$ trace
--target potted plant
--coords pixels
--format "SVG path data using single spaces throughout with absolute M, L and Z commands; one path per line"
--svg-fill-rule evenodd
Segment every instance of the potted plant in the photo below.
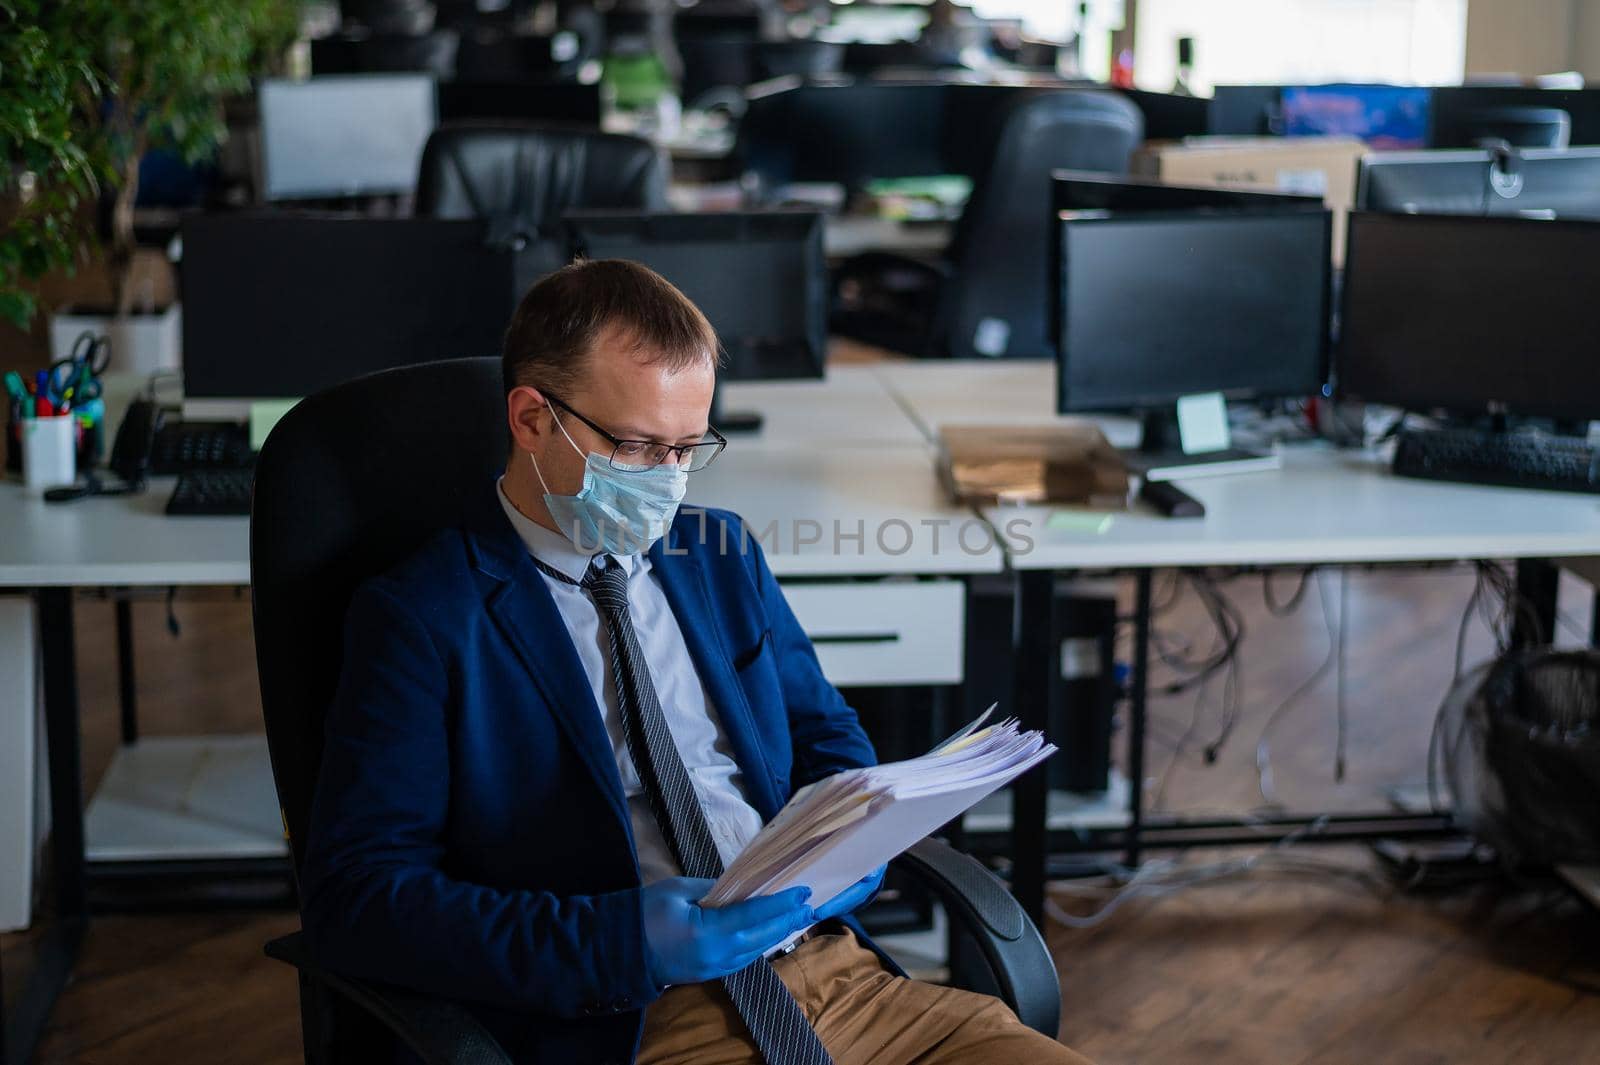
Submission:
M 73 40 L 54 37 L 40 23 L 41 0 L 0 0 L 0 225 L 0 317 L 25 330 L 37 309 L 32 283 L 52 269 L 71 269 L 78 260 L 80 220 L 97 190 L 96 163 L 85 145 L 85 132 L 73 121 L 77 102 L 84 91 L 94 91 L 95 75 Z
M 251 75 L 270 65 L 295 36 L 300 0 L 77 0 L 69 5 L 37 0 L 0 0 L 0 14 L 29 30 L 28 37 L 49 42 L 39 46 L 38 62 L 70 83 L 69 99 L 35 99 L 43 108 L 33 119 L 42 129 L 59 130 L 64 120 L 73 151 L 81 154 L 102 195 L 112 198 L 108 231 L 100 250 L 106 281 L 107 306 L 66 309 L 52 325 L 53 348 L 70 342 L 87 326 L 111 333 L 113 354 L 124 369 L 147 369 L 178 364 L 178 311 L 172 306 L 140 317 L 132 314 L 140 294 L 133 282 L 136 259 L 134 216 L 140 163 L 151 146 L 170 146 L 191 162 L 206 158 L 226 134 L 221 111 L 225 96 L 249 90 Z M 75 204 L 51 201 L 39 215 L 48 235 L 63 241 L 70 256 L 93 244 L 92 219 Z M 33 173 L 34 196 L 84 199 L 78 184 L 55 185 L 55 173 Z

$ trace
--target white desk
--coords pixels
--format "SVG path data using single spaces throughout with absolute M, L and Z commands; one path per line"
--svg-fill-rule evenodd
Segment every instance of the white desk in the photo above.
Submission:
M 930 440 L 934 440 L 941 425 L 1043 425 L 1062 419 L 1056 412 L 1056 380 L 1053 360 L 943 360 L 885 363 L 870 367 L 886 388 L 908 409 L 919 429 Z M 1132 417 L 1097 416 L 1093 418 L 1115 447 L 1137 446 L 1140 431 L 1138 421 Z
M 1141 508 L 1113 515 L 1103 532 L 1049 526 L 1054 507 L 990 507 L 983 514 L 1001 531 L 1013 569 L 1096 569 L 1247 564 L 1354 563 L 1509 558 L 1549 558 L 1600 553 L 1600 497 L 1438 482 L 1396 477 L 1375 454 L 1297 447 L 1284 450 L 1282 469 L 1180 481 L 1180 487 L 1206 504 L 1204 519 L 1166 519 Z M 1005 535 L 1008 525 L 1019 535 Z
M 145 492 L 136 496 L 90 498 L 67 504 L 51 504 L 23 493 L 20 483 L 0 480 L 0 587 L 65 587 L 197 585 L 241 585 L 249 583 L 248 522 L 240 518 L 171 519 L 162 512 L 175 480 L 157 477 Z
M 824 379 L 764 382 L 731 382 L 722 387 L 722 407 L 729 412 L 757 411 L 763 415 L 763 426 L 754 433 L 729 433 L 729 453 L 718 460 L 718 465 L 750 443 L 765 444 L 780 443 L 807 448 L 891 444 L 912 445 L 924 442 L 924 437 L 887 388 L 875 365 L 830 366 Z
M 830 259 L 845 258 L 872 251 L 890 252 L 911 256 L 934 256 L 944 251 L 949 245 L 954 229 L 953 224 L 940 222 L 904 222 L 868 216 L 830 215 L 825 219 L 824 240 L 825 254 Z
M 938 479 L 931 449 L 922 443 L 873 446 L 835 446 L 743 441 L 731 446 L 711 467 L 691 477 L 688 503 L 732 508 L 756 531 L 775 527 L 778 536 L 762 542 L 772 569 L 779 578 L 939 575 L 1000 573 L 1004 561 L 995 536 L 970 509 L 950 502 Z

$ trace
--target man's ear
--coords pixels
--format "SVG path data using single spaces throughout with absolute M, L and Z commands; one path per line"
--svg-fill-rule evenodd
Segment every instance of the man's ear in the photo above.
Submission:
M 550 429 L 550 407 L 542 392 L 531 386 L 518 386 L 507 394 L 507 409 L 508 425 L 514 446 L 517 450 L 526 452 L 539 450 Z

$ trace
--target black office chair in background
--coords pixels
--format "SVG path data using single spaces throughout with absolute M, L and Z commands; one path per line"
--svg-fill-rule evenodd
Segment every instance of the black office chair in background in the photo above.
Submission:
M 448 219 L 482 219 L 489 223 L 488 241 L 518 251 L 517 282 L 519 289 L 567 262 L 570 245 L 561 224 L 562 214 L 572 208 L 666 209 L 667 163 L 660 150 L 645 139 L 596 131 L 514 123 L 453 123 L 437 129 L 428 139 L 422 156 L 415 205 L 418 216 Z
M 257 661 L 273 773 L 295 871 L 299 869 L 323 744 L 324 719 L 340 674 L 343 617 L 355 587 L 401 561 L 442 529 L 459 525 L 488 480 L 501 470 L 508 450 L 499 359 L 465 358 L 390 370 L 349 382 L 304 400 L 277 425 L 261 452 L 255 482 L 250 548 Z M 462 1005 L 321 970 L 302 932 L 269 942 L 266 953 L 298 969 L 306 1061 L 315 1065 L 386 1060 L 402 1042 L 429 1065 L 499 1065 L 509 1059 Z M 893 868 L 923 883 L 947 907 L 953 931 L 952 977 L 958 985 L 1000 995 L 1029 1026 L 1054 1037 L 1059 1023 L 1060 987 L 1053 963 L 1039 933 L 1003 885 L 976 861 L 930 837 L 896 860 Z
M 1122 96 L 1087 89 L 1021 95 L 1005 107 L 991 137 L 970 130 L 989 165 L 977 172 L 971 194 L 944 255 L 931 263 L 884 253 L 860 256 L 841 267 L 835 278 L 833 327 L 836 332 L 912 354 L 957 357 L 1052 357 L 1054 350 L 1050 337 L 1051 276 L 1050 173 L 1058 169 L 1080 169 L 1122 174 L 1144 133 L 1138 108 Z

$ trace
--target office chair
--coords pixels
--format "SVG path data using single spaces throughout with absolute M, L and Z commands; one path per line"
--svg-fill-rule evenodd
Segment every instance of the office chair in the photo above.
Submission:
M 667 164 L 658 148 L 642 138 L 593 131 L 509 123 L 462 123 L 443 126 L 429 137 L 422 156 L 415 206 L 417 215 L 447 219 L 486 219 L 490 224 L 490 241 L 520 247 L 538 242 L 560 244 L 564 263 L 565 237 L 559 223 L 564 212 L 572 208 L 666 209 Z
M 256 649 L 267 739 L 293 867 L 298 873 L 322 751 L 324 719 L 341 671 L 342 618 L 357 585 L 397 564 L 439 531 L 459 524 L 488 479 L 503 468 L 508 447 L 499 359 L 467 358 L 399 368 L 357 379 L 304 400 L 277 425 L 260 454 L 255 483 L 250 544 Z M 307 1065 L 378 1061 L 402 1043 L 429 1065 L 498 1065 L 510 1059 L 463 1005 L 324 971 L 301 932 L 267 943 L 266 954 L 297 967 Z M 1060 988 L 1052 960 L 1038 931 L 998 880 L 975 860 L 930 837 L 895 861 L 895 868 L 927 886 L 946 907 L 962 948 L 951 952 L 953 976 L 960 985 L 997 994 L 1030 1026 L 1054 1037 L 1059 1024 Z
M 1566 111 L 1558 108 L 1513 106 L 1472 110 L 1461 115 L 1458 120 L 1458 144 L 1439 147 L 1486 147 L 1485 142 L 1503 143 L 1513 148 L 1541 148 L 1564 149 L 1569 146 L 1571 131 L 1571 115 Z
M 423 35 L 376 34 L 356 40 L 355 53 L 362 72 L 420 72 L 429 73 L 440 79 L 454 78 L 460 36 L 454 29 L 439 29 Z
M 930 263 L 895 255 L 869 253 L 846 262 L 835 275 L 834 331 L 915 355 L 956 357 L 1053 357 L 1049 322 L 1053 283 L 1050 172 L 1063 167 L 1125 174 L 1131 153 L 1144 136 L 1139 108 L 1121 96 L 1090 89 L 1023 94 L 1003 107 L 996 137 L 977 143 L 989 164 L 975 173 L 974 187 L 944 256 Z

